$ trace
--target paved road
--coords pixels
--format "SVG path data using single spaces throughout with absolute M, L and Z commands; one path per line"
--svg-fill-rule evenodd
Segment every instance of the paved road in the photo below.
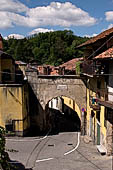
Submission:
M 6 143 L 6 148 L 9 152 L 10 158 L 14 164 L 19 166 L 18 170 L 79 170 L 112 170 L 112 164 L 111 157 L 103 156 L 100 155 L 97 151 L 95 146 L 91 142 L 87 144 L 84 142 L 83 137 L 80 137 L 80 143 L 78 147 L 78 133 L 74 132 L 65 132 L 67 133 L 62 133 L 55 135 L 50 135 L 47 137 L 41 139 L 37 138 L 11 138 L 13 139 L 9 138 L 8 139 Z M 74 152 L 70 152 L 68 151 L 73 151 Z

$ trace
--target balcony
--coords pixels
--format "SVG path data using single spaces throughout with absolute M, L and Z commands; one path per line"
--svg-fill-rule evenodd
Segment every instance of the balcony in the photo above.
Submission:
M 89 104 L 92 109 L 98 111 L 96 110 L 100 110 L 100 106 L 97 101 L 98 101 L 96 97 L 92 96 L 90 96 Z
M 102 75 L 107 73 L 105 64 L 104 64 L 100 62 L 95 62 L 92 60 L 89 60 L 85 61 L 82 63 L 81 64 L 80 68 L 81 66 L 81 74 L 88 75 L 92 77 L 95 75 Z
M 97 104 L 98 106 L 102 105 L 113 109 L 113 92 L 111 92 L 110 93 L 109 88 L 107 88 L 105 89 L 97 90 L 95 99 L 95 103 L 93 102 L 92 106 L 93 105 L 95 105 L 97 108 Z M 91 101 L 94 101 L 94 97 L 93 98 Z

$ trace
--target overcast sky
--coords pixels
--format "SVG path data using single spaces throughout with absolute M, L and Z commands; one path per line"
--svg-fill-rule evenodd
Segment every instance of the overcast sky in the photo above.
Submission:
M 109 28 L 113 26 L 113 0 L 71 0 L 67 1 L 61 0 L 57 1 L 47 0 L 0 0 L 0 32 L 4 38 L 5 37 L 6 37 L 13 34 L 14 35 L 18 38 L 23 38 L 24 36 L 28 36 L 34 34 L 34 33 L 60 30 L 69 29 L 73 31 L 75 35 L 84 36 L 92 36 L 98 34 L 104 30 Z

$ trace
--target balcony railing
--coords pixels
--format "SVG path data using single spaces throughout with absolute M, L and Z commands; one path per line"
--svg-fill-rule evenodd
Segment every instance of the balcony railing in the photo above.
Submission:
M 113 92 L 108 92 L 108 91 L 107 87 L 106 89 L 101 89 L 100 91 L 100 89 L 96 91 L 96 95 L 94 96 L 90 96 L 90 104 L 89 102 L 90 106 L 91 107 L 96 110 L 99 110 L 100 106 L 100 104 L 110 107 L 111 107 L 112 104 L 113 106 Z
M 102 75 L 106 73 L 106 69 L 105 65 L 104 65 L 100 63 L 96 63 L 92 60 L 86 60 L 88 61 L 83 61 L 85 62 L 81 63 L 81 72 L 82 74 L 93 75 Z
M 107 88 L 105 89 L 98 89 L 96 93 L 97 103 L 98 101 L 99 100 L 104 101 L 108 101 L 108 89 Z

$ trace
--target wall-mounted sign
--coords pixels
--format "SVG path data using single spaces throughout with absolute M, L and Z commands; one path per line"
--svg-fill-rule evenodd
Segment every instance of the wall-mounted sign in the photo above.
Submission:
M 57 90 L 67 90 L 68 89 L 67 85 L 57 85 Z
M 85 109 L 83 108 L 80 110 L 83 112 L 85 112 Z

